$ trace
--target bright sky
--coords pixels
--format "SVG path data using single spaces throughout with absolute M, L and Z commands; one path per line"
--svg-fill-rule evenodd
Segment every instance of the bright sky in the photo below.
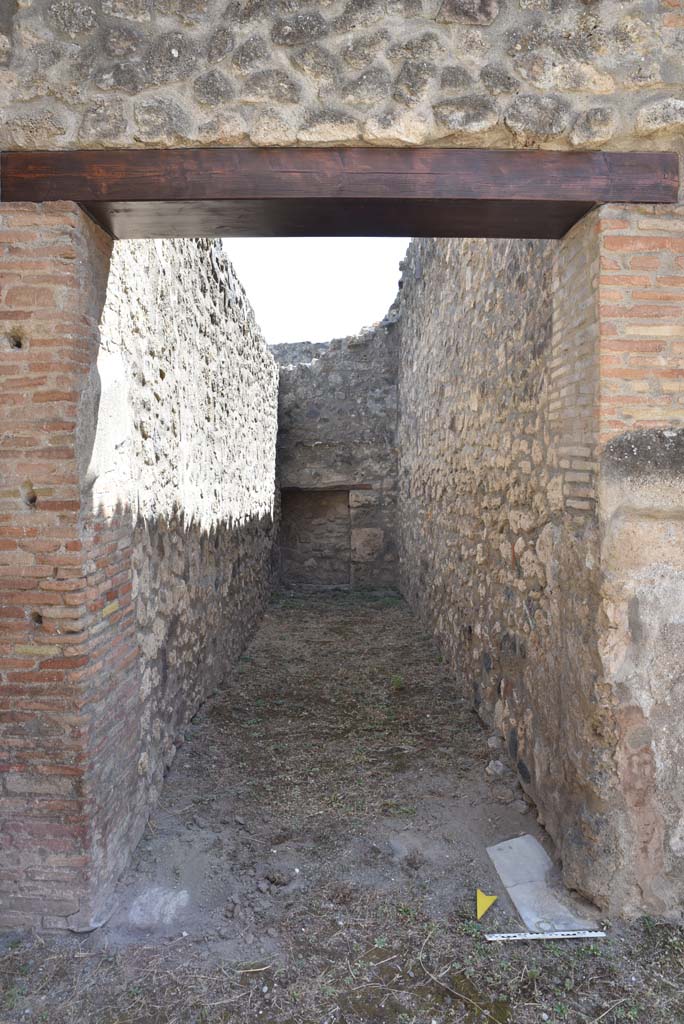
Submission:
M 399 261 L 403 258 L 410 238 L 339 238 L 226 238 L 223 245 L 245 289 L 267 341 L 271 343 L 307 341 L 320 342 L 351 335 L 383 318 L 398 293 Z

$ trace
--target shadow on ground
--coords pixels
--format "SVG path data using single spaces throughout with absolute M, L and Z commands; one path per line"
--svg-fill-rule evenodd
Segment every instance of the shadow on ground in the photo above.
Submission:
M 237 671 L 192 722 L 131 868 L 120 885 L 118 911 L 106 927 L 86 937 L 9 940 L 0 963 L 2 1022 L 48 1021 L 52 1024 L 208 1024 L 262 1021 L 274 1024 L 443 1024 L 447 1022 L 626 1021 L 684 1021 L 682 931 L 650 922 L 614 931 L 605 943 L 491 946 L 474 920 L 475 889 L 501 894 L 486 920 L 487 930 L 506 931 L 521 929 L 484 851 L 487 845 L 528 831 L 544 839 L 511 774 L 489 778 L 485 767 L 496 754 L 434 646 L 398 598 L 340 595 L 277 598 Z

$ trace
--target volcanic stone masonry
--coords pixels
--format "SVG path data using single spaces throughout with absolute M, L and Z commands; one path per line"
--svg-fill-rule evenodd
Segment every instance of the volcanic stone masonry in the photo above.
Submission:
M 114 884 L 139 839 L 187 723 L 207 694 L 224 682 L 261 615 L 270 592 L 277 418 L 277 368 L 256 326 L 250 306 L 218 243 L 187 241 L 115 243 L 70 203 L 41 208 L 27 204 L 0 208 L 0 231 L 7 246 L 0 296 L 1 405 L 0 566 L 1 595 L 0 696 L 2 700 L 0 872 L 0 926 L 90 929 L 107 918 Z
M 663 139 L 680 140 L 684 121 L 684 3 L 680 0 L 319 0 L 42 0 L 8 0 L 0 5 L 0 94 L 4 117 L 0 130 L 0 149 L 51 149 L 193 145 L 434 144 L 506 148 L 537 146 L 553 148 L 662 148 Z

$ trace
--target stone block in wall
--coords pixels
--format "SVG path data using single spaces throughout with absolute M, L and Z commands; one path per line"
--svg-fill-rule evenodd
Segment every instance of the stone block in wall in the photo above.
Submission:
M 350 507 L 350 518 L 353 529 L 364 528 L 375 528 L 385 529 L 393 520 L 390 509 L 384 501 L 374 506 Z
M 374 562 L 383 551 L 385 541 L 385 534 L 381 528 L 355 527 L 351 531 L 351 557 L 353 562 Z
M 379 492 L 372 490 L 360 490 L 351 490 L 349 496 L 349 505 L 351 509 L 363 509 L 371 507 L 376 507 L 381 504 L 382 499 Z

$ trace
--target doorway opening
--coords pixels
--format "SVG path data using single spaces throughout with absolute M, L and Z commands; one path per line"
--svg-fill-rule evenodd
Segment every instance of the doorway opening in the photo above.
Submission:
M 349 505 L 349 491 L 339 490 L 322 491 L 285 489 L 281 493 L 280 555 L 281 581 L 286 588 L 324 589 L 331 588 L 349 588 L 351 580 L 351 523 Z
M 215 251 L 207 250 L 208 280 L 196 282 L 218 357 L 226 365 L 222 317 L 232 319 L 237 370 L 215 387 L 203 333 L 183 330 L 185 294 L 169 278 L 169 260 L 157 259 L 155 274 L 170 286 L 143 298 L 153 305 L 166 293 L 169 307 L 145 319 L 146 337 L 129 331 L 128 303 L 139 299 L 124 286 L 100 366 L 111 382 L 136 359 L 130 432 L 116 437 L 94 398 L 99 315 L 113 239 L 239 234 L 413 234 L 422 238 L 524 239 L 517 244 L 413 247 L 402 331 L 412 349 L 393 379 L 394 318 L 381 325 L 379 374 L 387 392 L 369 391 L 368 405 L 383 419 L 394 389 L 403 393 L 401 434 L 367 432 L 355 446 L 368 457 L 363 479 L 348 472 L 349 435 L 334 448 L 335 463 L 313 468 L 336 473 L 324 517 L 309 495 L 305 530 L 289 529 L 291 569 L 328 523 L 334 524 L 336 554 L 324 571 L 342 579 L 357 563 L 394 573 L 399 563 L 390 542 L 397 504 L 402 522 L 403 590 L 439 638 L 459 636 L 480 706 L 487 702 L 521 780 L 542 800 L 578 887 L 612 902 L 660 908 L 659 885 L 674 886 L 666 860 L 656 868 L 629 855 L 642 802 L 631 804 L 631 760 L 620 777 L 595 773 L 596 735 L 617 736 L 612 707 L 596 699 L 603 672 L 597 638 L 601 582 L 578 534 L 595 541 L 598 460 L 624 424 L 670 424 L 670 405 L 641 407 L 626 346 L 602 393 L 617 397 L 595 412 L 601 338 L 639 338 L 647 322 L 667 374 L 677 371 L 671 308 L 600 303 L 591 267 L 601 264 L 625 282 L 633 254 L 649 244 L 646 287 L 675 272 L 671 232 L 626 203 L 671 202 L 677 195 L 672 159 L 621 154 L 355 152 L 88 153 L 3 156 L 1 212 L 14 234 L 3 301 L 12 332 L 2 357 L 12 398 L 8 423 L 11 480 L 3 495 L 15 533 L 5 562 L 20 580 L 36 580 L 30 603 L 20 584 L 11 595 L 12 644 L 2 671 L 20 710 L 10 723 L 24 750 L 16 792 L 42 795 L 46 765 L 55 777 L 50 794 L 73 799 L 63 845 L 71 859 L 66 879 L 38 849 L 30 830 L 20 831 L 10 857 L 23 918 L 38 927 L 93 926 L 155 803 L 164 772 L 182 745 L 185 714 L 170 699 L 166 625 L 196 670 L 208 649 L 184 611 L 199 594 L 213 614 L 197 616 L 212 633 L 222 632 L 216 594 L 254 626 L 268 591 L 277 366 L 253 335 L 248 303 Z M 210 573 L 172 536 L 173 586 L 154 574 L 156 559 L 137 549 L 130 524 L 140 513 L 137 472 L 112 473 L 109 454 L 144 463 L 163 497 L 150 512 L 161 524 L 180 511 L 200 531 L 199 544 L 218 552 Z M 583 815 L 612 789 L 626 794 L 599 862 L 589 841 L 594 823 Z M 250 445 L 235 440 L 221 419 L 234 387 L 255 432 Z M 63 836 L 57 803 L 30 798 L 41 836 Z M 264 474 L 242 465 L 239 494 L 225 474 L 234 453 L 252 452 Z M 630 759 L 631 740 L 646 738 L 645 764 L 655 750 L 638 714 L 618 741 Z M 35 686 L 62 686 L 51 716 L 35 714 Z M 648 778 L 648 808 L 660 822 L 666 800 L 654 770 Z M 193 385 L 175 420 L 164 394 L 182 378 Z M 476 477 L 492 454 L 502 493 L 486 494 Z M 236 523 L 246 529 L 221 557 L 221 528 Z M 343 396 L 346 410 L 358 422 L 357 389 L 348 375 Z M 44 870 L 58 888 L 47 904 L 34 884 Z M 341 421 L 320 416 L 316 452 Z M 493 523 L 484 545 L 478 526 L 485 497 Z M 547 419 L 537 413 L 537 380 L 548 386 Z M 475 587 L 454 587 L 454 565 L 465 567 Z M 459 373 L 445 365 L 457 342 L 464 357 Z M 594 208 L 610 201 L 623 203 L 620 220 Z M 547 263 L 536 239 L 561 240 Z M 635 865 L 634 873 L 614 885 L 615 864 Z M 373 352 L 369 339 L 352 339 L 348 353 Z M 574 672 L 574 651 L 591 653 L 585 672 Z M 433 513 L 439 503 L 446 523 L 464 527 L 454 538 Z M 519 659 L 520 675 L 506 678 L 504 657 Z M 569 733 L 558 709 L 568 705 L 578 732 Z M 399 475 L 385 468 L 397 447 L 403 454 Z M 487 342 L 494 367 L 484 380 L 481 356 Z M 471 321 L 454 332 L 453 310 L 465 310 Z M 612 558 L 630 588 L 635 568 Z M 149 621 L 141 621 L 141 592 L 150 598 Z M 217 648 L 211 668 L 221 672 L 228 661 Z M 546 303 L 527 302 L 531 280 Z M 176 330 L 171 362 L 164 330 Z M 102 469 L 91 476 L 94 440 Z M 498 613 L 483 629 L 482 608 Z M 292 472 L 301 446 L 293 433 Z M 487 445 L 462 444 L 469 432 Z M 66 736 L 74 769 L 63 761 Z M 557 687 L 558 699 L 549 700 L 548 679 Z M 569 654 L 568 623 L 577 623 Z M 481 331 L 486 306 L 490 335 Z M 508 451 L 516 464 L 495 460 Z M 36 739 L 35 720 L 47 731 Z M 344 501 L 350 526 L 342 528 Z

